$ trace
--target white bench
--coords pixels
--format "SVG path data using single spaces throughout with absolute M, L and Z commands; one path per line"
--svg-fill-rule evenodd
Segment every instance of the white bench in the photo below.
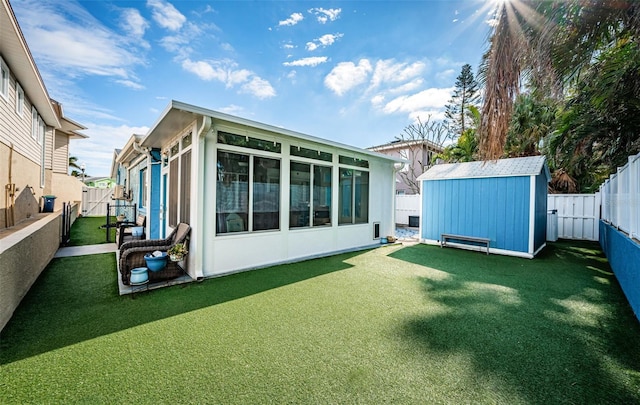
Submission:
M 454 240 L 472 242 L 481 244 L 486 245 L 487 252 L 486 250 L 487 256 L 489 253 L 490 239 L 486 238 L 477 237 L 473 237 L 461 235 L 449 234 L 442 234 L 440 242 L 441 247 L 445 247 L 447 243 L 447 240 Z

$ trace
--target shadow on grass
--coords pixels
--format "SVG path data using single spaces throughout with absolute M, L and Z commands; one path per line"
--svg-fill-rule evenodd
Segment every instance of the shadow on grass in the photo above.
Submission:
M 463 355 L 470 358 L 474 369 L 469 372 L 488 385 L 493 379 L 505 382 L 525 403 L 640 403 L 640 346 L 638 342 L 640 329 L 603 254 L 596 243 L 560 242 L 549 246 L 536 258 L 532 260 L 492 255 L 488 256 L 474 252 L 419 245 L 396 251 L 391 257 L 438 270 L 434 276 L 421 277 L 419 281 L 426 299 L 442 310 L 410 319 L 401 325 L 399 334 L 407 344 L 427 352 L 437 351 L 446 355 Z
M 351 252 L 329 257 L 234 274 L 223 277 L 135 294 L 135 300 L 128 296 L 119 296 L 115 282 L 116 270 L 115 255 L 105 254 L 54 259 L 40 276 L 0 335 L 0 364 L 5 364 L 147 323 L 256 294 L 353 267 L 345 261 L 363 252 Z

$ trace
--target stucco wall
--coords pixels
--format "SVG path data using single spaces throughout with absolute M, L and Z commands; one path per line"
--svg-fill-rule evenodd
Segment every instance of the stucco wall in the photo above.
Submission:
M 0 228 L 4 228 L 11 224 L 11 218 L 7 225 L 6 210 L 12 204 L 4 191 L 6 185 L 10 183 L 9 174 L 9 167 L 11 164 L 11 183 L 16 185 L 16 189 L 14 215 L 14 224 L 31 217 L 39 212 L 39 207 L 40 197 L 43 195 L 44 189 L 40 187 L 40 170 L 38 165 L 29 159 L 14 150 L 11 155 L 10 147 L 3 143 L 0 143 L 0 180 L 0 186 L 3 192 L 0 196 Z
M 0 239 L 0 330 L 7 324 L 16 309 L 33 284 L 53 257 L 59 246 L 61 222 L 60 212 L 46 215 L 41 219 L 28 226 Z
M 51 173 L 51 186 L 50 190 L 47 190 L 47 194 L 55 195 L 56 197 L 54 210 L 57 211 L 62 209 L 62 202 L 69 202 L 73 203 L 76 202 L 80 203 L 83 198 L 83 185 L 81 180 L 63 173 Z

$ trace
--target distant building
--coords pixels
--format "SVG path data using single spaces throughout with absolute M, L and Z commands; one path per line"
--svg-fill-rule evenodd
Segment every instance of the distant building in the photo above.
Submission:
M 111 188 L 115 185 L 115 181 L 109 177 L 97 177 L 86 177 L 84 180 L 84 184 L 89 187 L 102 188 Z
M 389 143 L 368 148 L 367 149 L 373 151 L 398 159 L 403 159 L 410 162 L 402 169 L 396 173 L 396 194 L 404 195 L 405 194 L 419 194 L 420 186 L 417 179 L 427 169 L 432 165 L 432 159 L 434 155 L 442 152 L 442 147 L 428 140 L 412 140 L 406 141 L 400 140 L 396 140 Z

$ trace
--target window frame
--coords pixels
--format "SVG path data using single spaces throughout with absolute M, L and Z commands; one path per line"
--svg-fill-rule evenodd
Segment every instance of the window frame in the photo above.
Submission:
M 320 164 L 319 161 L 315 162 L 304 160 L 290 159 L 289 182 L 289 230 L 306 229 L 316 227 L 330 227 L 332 224 L 332 216 L 333 206 L 332 202 L 333 184 L 333 174 L 334 166 L 330 164 Z M 292 226 L 292 214 L 299 211 L 293 211 L 292 197 L 293 195 L 291 188 L 292 184 L 291 178 L 292 174 L 292 168 L 294 164 L 306 165 L 309 169 L 309 188 L 307 197 L 308 201 L 307 217 L 305 219 L 306 224 L 296 226 Z M 324 168 L 329 170 L 331 174 L 330 177 L 329 194 L 330 193 L 328 209 L 328 222 L 320 223 L 321 218 L 317 215 L 320 211 L 316 203 L 316 168 Z M 323 163 L 331 163 L 326 161 Z M 323 214 L 322 218 L 326 218 Z
M 343 198 L 343 188 L 341 178 L 343 170 L 351 171 L 350 177 L 350 196 L 350 221 L 345 221 L 346 216 L 338 215 L 338 226 L 365 224 L 369 223 L 370 203 L 371 202 L 370 195 L 371 190 L 370 187 L 370 170 L 364 170 L 360 167 L 354 167 L 338 166 L 338 202 L 339 206 L 337 210 L 341 210 Z M 364 221 L 358 221 L 358 217 L 356 216 L 357 208 L 357 204 L 362 200 L 362 194 L 358 200 L 357 198 L 358 186 L 356 180 L 356 172 L 367 174 L 366 213 L 366 217 Z
M 219 202 L 218 173 L 216 173 L 215 179 L 216 195 L 215 216 L 216 220 L 215 235 L 223 237 L 236 234 L 260 233 L 269 232 L 277 232 L 282 230 L 282 201 L 281 201 L 283 181 L 283 160 L 279 153 L 266 151 L 262 153 L 254 153 L 257 152 L 262 152 L 255 149 L 246 148 L 224 144 L 218 144 L 225 147 L 218 147 L 216 151 L 216 164 L 220 161 L 219 153 L 229 153 L 248 157 L 248 173 L 247 188 L 248 186 L 246 221 L 244 225 L 245 230 L 239 231 L 228 231 L 220 232 L 221 228 L 218 223 L 221 219 L 219 211 Z M 278 180 L 278 227 L 269 229 L 260 229 L 256 230 L 254 221 L 255 211 L 254 203 L 255 195 L 255 169 L 254 164 L 256 158 L 275 160 L 279 162 L 278 169 L 279 173 Z
M 5 101 L 9 101 L 9 94 L 10 76 L 11 76 L 9 68 L 2 57 L 0 55 L 0 95 Z
M 24 113 L 25 97 L 24 91 L 21 85 L 16 81 L 15 87 L 16 93 L 16 104 L 15 106 L 16 110 L 16 114 L 21 117 L 23 117 Z

